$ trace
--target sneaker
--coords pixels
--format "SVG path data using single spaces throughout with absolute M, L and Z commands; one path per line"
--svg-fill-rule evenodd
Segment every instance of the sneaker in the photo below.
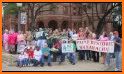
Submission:
M 119 71 L 119 69 L 115 68 L 115 71 Z
M 72 63 L 72 65 L 75 65 L 75 63 Z
M 52 66 L 49 62 L 48 65 L 48 66 Z
M 45 65 L 43 64 L 39 65 L 42 67 Z

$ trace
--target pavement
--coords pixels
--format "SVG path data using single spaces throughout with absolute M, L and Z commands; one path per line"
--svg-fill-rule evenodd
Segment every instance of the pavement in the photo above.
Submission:
M 19 68 L 21 67 L 16 67 L 15 64 L 15 62 L 12 62 L 16 59 L 17 55 L 13 55 L 6 53 L 3 52 L 2 55 L 2 71 L 113 71 L 113 67 L 108 67 L 103 64 L 99 63 L 97 63 L 90 61 L 79 61 L 74 65 L 70 64 L 67 59 L 64 63 L 63 62 L 60 66 L 58 63 L 59 62 L 52 62 L 52 66 L 48 67 L 50 66 L 47 66 L 47 64 L 43 67 L 38 66 L 36 67 L 28 66 L 30 67 L 23 67 Z

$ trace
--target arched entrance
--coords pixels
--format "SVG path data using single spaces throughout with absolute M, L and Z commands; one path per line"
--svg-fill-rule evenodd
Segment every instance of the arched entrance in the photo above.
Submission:
M 42 21 L 38 21 L 40 22 L 37 22 L 37 27 L 40 28 L 45 28 L 44 23 Z
M 58 25 L 57 21 L 53 20 L 51 20 L 50 22 L 49 20 L 48 26 L 50 29 L 51 27 L 53 31 L 54 30 L 58 28 L 58 27 L 57 23 Z
M 68 27 L 68 21 L 63 21 L 61 27 L 63 29 L 67 29 Z

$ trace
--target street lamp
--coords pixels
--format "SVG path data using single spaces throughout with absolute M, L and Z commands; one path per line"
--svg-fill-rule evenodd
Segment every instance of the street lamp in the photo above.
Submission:
M 20 8 L 22 7 L 22 3 L 16 3 L 18 8 L 19 8 L 18 13 L 18 32 L 20 29 L 20 25 L 21 17 L 21 13 Z

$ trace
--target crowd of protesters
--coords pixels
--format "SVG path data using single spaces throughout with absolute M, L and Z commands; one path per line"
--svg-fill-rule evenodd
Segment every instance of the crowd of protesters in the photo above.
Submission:
M 65 61 L 66 57 L 72 65 L 74 65 L 76 64 L 78 60 L 87 60 L 96 62 L 100 62 L 100 58 L 102 55 L 102 63 L 108 66 L 112 65 L 111 64 L 111 59 L 115 58 L 115 69 L 116 71 L 120 71 L 121 69 L 121 56 L 122 58 L 121 51 L 121 39 L 119 36 L 119 35 L 118 31 L 111 32 L 108 34 L 105 32 L 104 32 L 99 36 L 94 33 L 91 31 L 90 31 L 88 27 L 84 28 L 79 28 L 79 31 L 68 29 L 62 29 L 64 30 L 58 29 L 53 30 L 50 28 L 41 28 L 38 30 L 33 31 L 35 32 L 27 31 L 24 34 L 22 31 L 16 32 L 13 31 L 15 30 L 11 30 L 9 31 L 6 29 L 3 35 L 3 45 L 4 49 L 7 53 L 14 54 L 18 54 L 17 61 L 16 59 L 17 65 L 18 66 L 20 67 L 25 66 L 29 66 L 34 65 L 32 66 L 37 66 L 39 65 L 43 67 L 45 64 L 46 61 L 48 64 L 48 66 L 52 66 L 52 62 L 58 62 L 58 64 L 60 64 Z M 78 39 L 83 40 L 87 39 L 103 41 L 114 41 L 115 45 L 114 49 L 114 53 L 107 53 L 99 52 L 88 50 L 77 50 L 75 39 L 76 40 Z M 73 49 L 76 52 L 70 53 L 62 53 L 62 39 L 68 39 L 69 43 L 72 43 Z

